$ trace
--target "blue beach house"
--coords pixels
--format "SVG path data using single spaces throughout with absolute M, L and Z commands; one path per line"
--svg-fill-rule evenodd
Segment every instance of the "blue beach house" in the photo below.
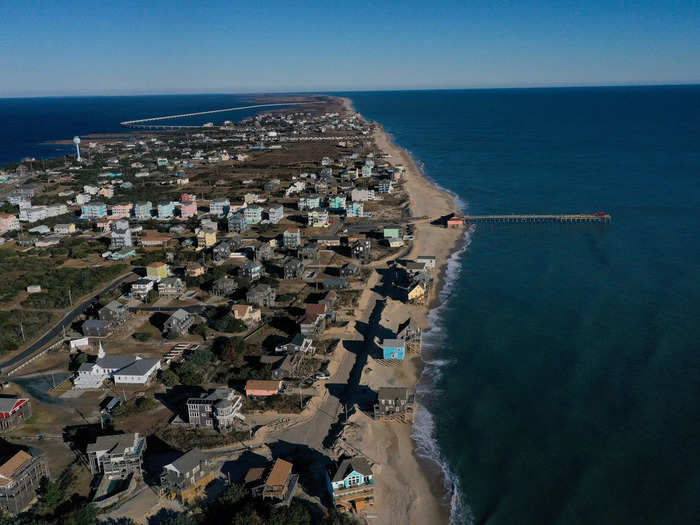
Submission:
M 367 460 L 361 457 L 343 459 L 330 481 L 330 490 L 335 505 L 338 510 L 350 512 L 358 512 L 374 502 L 373 488 L 374 482 L 371 466 Z
M 382 344 L 383 352 L 383 359 L 390 359 L 403 360 L 405 356 L 406 346 L 404 341 L 400 339 L 385 339 Z

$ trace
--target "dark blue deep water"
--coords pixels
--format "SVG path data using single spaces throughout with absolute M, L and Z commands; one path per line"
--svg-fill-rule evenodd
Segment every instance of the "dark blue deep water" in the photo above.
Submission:
M 700 87 L 688 87 L 500 90 L 350 94 L 359 112 L 378 121 L 424 164 L 427 175 L 459 196 L 470 213 L 610 212 L 614 218 L 610 227 L 543 225 L 477 228 L 452 271 L 451 294 L 433 318 L 435 324 L 422 391 L 433 418 L 419 420 L 418 436 L 433 428 L 439 452 L 457 482 L 462 506 L 454 521 L 495 524 L 700 524 Z
M 182 114 L 256 104 L 249 95 L 232 95 L 213 94 L 201 95 L 82 97 L 60 97 L 0 99 L 0 167 L 9 162 L 17 162 L 25 157 L 46 158 L 55 157 L 74 152 L 73 146 L 56 145 L 49 142 L 92 133 L 121 133 L 129 131 L 119 125 L 121 121 L 167 115 Z M 211 122 L 220 123 L 226 120 L 237 121 L 256 114 L 259 110 L 251 109 L 164 121 L 164 124 L 196 125 Z
M 453 259 L 442 306 L 432 314 L 434 329 L 426 336 L 428 364 L 420 392 L 429 411 L 420 416 L 415 429 L 424 452 L 440 458 L 456 488 L 454 521 L 495 524 L 700 524 L 700 137 L 700 87 L 684 87 L 380 92 L 348 93 L 360 113 L 379 122 L 424 165 L 427 175 L 459 196 L 468 213 L 610 212 L 612 225 L 479 227 L 468 236 L 466 248 Z M 247 97 L 225 95 L 118 97 L 0 100 L 0 164 L 26 156 L 54 156 L 57 147 L 40 145 L 43 141 L 93 132 L 118 132 L 122 120 L 248 104 Z M 254 111 L 206 116 L 203 120 L 241 119 Z

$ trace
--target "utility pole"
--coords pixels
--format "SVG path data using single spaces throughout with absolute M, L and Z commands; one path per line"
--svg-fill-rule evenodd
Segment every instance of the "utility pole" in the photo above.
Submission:
M 23 324 L 21 316 L 20 317 L 19 321 L 20 325 L 20 328 L 23 341 L 24 342 L 26 341 L 25 336 L 25 334 L 23 328 Z
M 72 289 L 68 288 L 69 302 L 71 307 L 73 305 L 72 301 L 71 290 Z

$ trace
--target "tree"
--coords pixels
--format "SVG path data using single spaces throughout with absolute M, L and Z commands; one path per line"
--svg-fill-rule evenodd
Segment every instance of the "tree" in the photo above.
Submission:
M 222 361 L 226 361 L 236 368 L 240 368 L 244 362 L 244 356 L 245 344 L 242 338 L 238 337 L 219 337 L 214 342 L 212 348 L 217 355 Z
M 160 381 L 165 385 L 169 387 L 174 386 L 179 383 L 179 378 L 177 374 L 171 370 L 167 369 L 160 372 Z
M 38 494 L 43 513 L 52 515 L 55 510 L 65 499 L 65 493 L 60 480 L 54 481 L 50 481 L 47 477 L 43 477 L 40 483 Z
M 151 304 L 158 300 L 159 295 L 158 294 L 157 290 L 153 289 L 148 292 L 144 302 Z
M 195 325 L 193 329 L 193 333 L 202 336 L 203 340 L 207 340 L 208 330 L 206 324 L 202 323 L 198 323 L 200 324 Z
M 86 505 L 81 505 L 66 515 L 61 521 L 61 525 L 93 525 L 96 523 L 97 511 L 97 507 L 93 504 Z
M 176 372 L 178 376 L 181 383 L 188 386 L 194 386 L 202 384 L 202 374 L 196 366 L 189 362 L 185 362 L 178 367 Z
M 150 340 L 152 338 L 152 334 L 145 332 L 135 332 L 132 337 L 138 341 L 142 342 L 146 342 Z
M 196 350 L 189 358 L 189 361 L 196 366 L 200 367 L 210 362 L 214 359 L 214 354 L 210 350 L 203 348 Z

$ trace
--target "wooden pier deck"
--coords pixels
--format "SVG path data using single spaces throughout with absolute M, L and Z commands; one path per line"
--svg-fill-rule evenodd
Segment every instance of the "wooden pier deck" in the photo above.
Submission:
M 478 215 L 456 216 L 452 219 L 462 220 L 463 224 L 480 223 L 515 223 L 538 222 L 550 222 L 573 223 L 591 222 L 602 223 L 611 222 L 611 215 L 606 213 L 596 213 L 592 214 L 522 214 L 500 215 Z

